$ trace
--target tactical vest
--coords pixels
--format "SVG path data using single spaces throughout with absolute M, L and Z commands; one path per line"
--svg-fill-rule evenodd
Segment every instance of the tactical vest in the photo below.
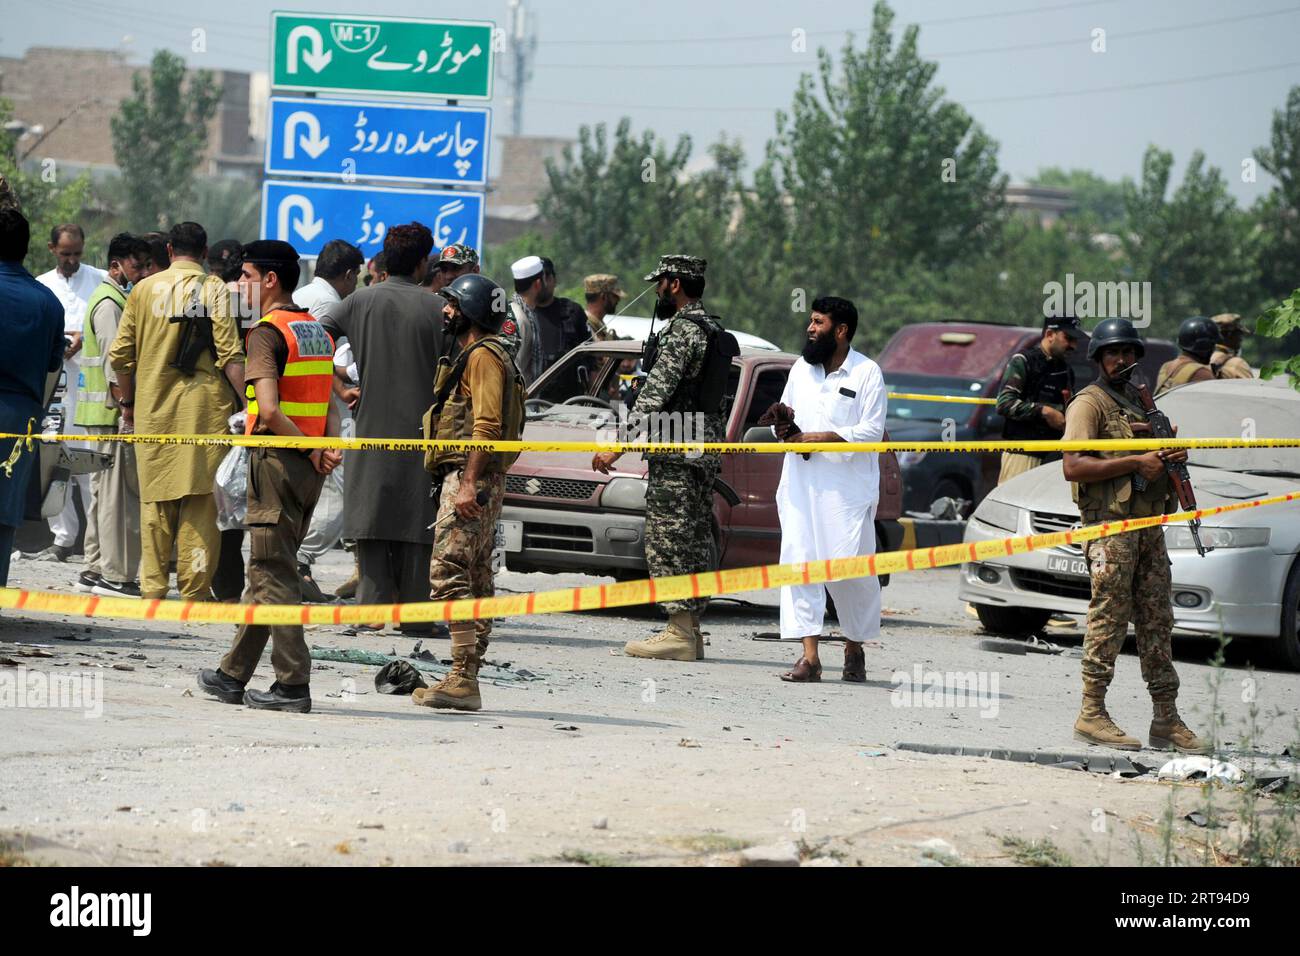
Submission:
M 1194 374 L 1201 369 L 1211 367 L 1192 359 L 1184 357 L 1179 357 L 1163 364 L 1158 372 L 1155 389 L 1153 397 L 1158 397 L 1166 391 L 1189 382 Z
M 478 340 L 459 353 L 454 360 L 446 355 L 439 359 L 434 385 L 435 401 L 424 417 L 424 437 L 444 441 L 473 439 L 474 419 L 470 397 L 463 394 L 459 386 L 467 366 L 469 355 L 477 348 L 486 348 L 500 360 L 504 368 L 502 407 L 502 440 L 513 441 L 521 437 L 525 419 L 525 384 L 522 376 L 509 354 L 504 341 L 494 334 Z M 444 448 L 425 452 L 425 469 L 436 474 L 463 468 L 468 459 L 468 452 L 461 450 Z M 519 457 L 519 452 L 497 452 L 490 456 L 484 474 L 507 471 Z
M 282 334 L 289 351 L 284 370 L 278 381 L 280 410 L 308 437 L 323 437 L 326 432 L 330 399 L 332 392 L 334 343 L 328 332 L 305 310 L 276 309 L 262 317 L 259 324 L 271 324 Z M 245 434 L 253 434 L 258 420 L 254 384 L 245 386 L 248 401 Z
M 1097 482 L 1071 484 L 1072 496 L 1085 522 L 1140 517 L 1166 513 L 1170 487 L 1167 475 L 1163 474 L 1140 492 L 1133 488 L 1132 473 Z M 1134 435 L 1131 425 L 1133 421 L 1146 422 L 1146 416 L 1136 404 L 1124 406 L 1100 384 L 1094 383 L 1081 390 L 1074 400 L 1075 404 L 1089 405 L 1098 410 L 1101 421 L 1100 439 L 1132 439 Z M 1101 451 L 1090 454 L 1107 459 L 1124 457 L 1131 453 L 1119 451 Z
M 93 313 L 103 301 L 112 300 L 121 309 L 125 308 L 126 297 L 120 287 L 110 279 L 106 279 L 94 291 L 87 305 L 85 316 L 82 353 L 79 357 L 79 367 L 77 404 L 74 420 L 75 424 L 83 426 L 111 426 L 117 423 L 119 413 L 117 407 L 108 407 L 109 388 L 104 367 L 106 343 L 99 343 L 94 332 Z
M 1069 365 L 1063 361 L 1050 359 L 1036 343 L 1018 352 L 1026 360 L 1026 371 L 1021 396 L 1024 401 L 1041 404 L 1049 404 L 1064 408 L 1073 379 Z M 1006 419 L 1002 436 L 1008 440 L 1058 440 L 1062 434 L 1039 419 L 1026 421 Z
M 661 411 L 690 413 L 701 412 L 707 415 L 719 414 L 722 410 L 733 358 L 741 353 L 735 336 L 722 326 L 718 317 L 699 311 L 688 312 L 680 311 L 669 322 L 680 319 L 692 322 L 706 337 L 706 347 L 697 378 L 692 380 L 683 377 Z M 643 348 L 642 369 L 648 376 L 657 362 L 661 348 L 659 334 L 655 333 L 648 338 Z

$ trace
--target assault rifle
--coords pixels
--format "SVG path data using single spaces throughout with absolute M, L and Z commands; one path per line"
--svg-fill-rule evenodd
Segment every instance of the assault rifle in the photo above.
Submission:
M 182 324 L 175 359 L 170 365 L 187 377 L 192 377 L 196 372 L 198 359 L 205 350 L 211 352 L 214 362 L 217 356 L 212 321 L 201 302 L 197 286 L 192 290 L 181 315 L 169 318 L 169 323 Z
M 1146 384 L 1131 383 L 1139 398 L 1153 437 L 1162 439 L 1175 437 L 1173 428 L 1167 416 L 1157 408 Z M 1172 462 L 1165 458 L 1164 467 L 1175 490 L 1181 509 L 1192 513 L 1198 509 L 1186 462 Z M 1199 536 L 1200 520 L 1193 518 L 1188 523 L 1198 555 L 1203 556 L 1212 549 L 1204 547 Z M 1135 471 L 1132 475 L 1134 490 L 1143 491 L 1150 482 Z

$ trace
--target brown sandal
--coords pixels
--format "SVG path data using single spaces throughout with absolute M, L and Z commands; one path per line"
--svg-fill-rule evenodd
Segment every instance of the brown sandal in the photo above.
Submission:
M 820 682 L 822 671 L 820 663 L 814 665 L 809 662 L 801 655 L 791 671 L 781 675 L 781 680 L 788 682 Z
M 862 644 L 846 639 L 844 646 L 845 657 L 842 675 L 842 680 L 846 682 L 865 683 L 866 679 L 865 666 L 865 656 Z

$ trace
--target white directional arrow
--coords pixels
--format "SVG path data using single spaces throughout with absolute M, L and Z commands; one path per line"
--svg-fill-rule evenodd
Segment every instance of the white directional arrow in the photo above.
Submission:
M 294 159 L 296 144 L 299 140 L 297 129 L 300 125 L 307 126 L 307 135 L 301 137 L 301 147 L 311 158 L 316 159 L 328 148 L 330 140 L 329 136 L 321 137 L 318 118 L 309 111 L 296 111 L 289 115 L 285 121 L 283 151 L 285 160 Z
M 291 211 L 296 210 L 302 214 L 293 220 L 293 229 L 304 241 L 311 242 L 323 229 L 325 224 L 323 220 L 314 218 L 314 210 L 310 199 L 300 194 L 290 194 L 282 199 L 277 210 L 277 238 L 285 241 L 289 240 L 289 218 Z
M 298 25 L 291 30 L 288 37 L 286 72 L 290 74 L 298 73 L 299 38 L 306 38 L 310 47 L 308 51 L 302 53 L 302 59 L 313 71 L 319 73 L 326 67 L 332 58 L 332 51 L 325 51 L 322 36 L 316 29 L 308 25 Z

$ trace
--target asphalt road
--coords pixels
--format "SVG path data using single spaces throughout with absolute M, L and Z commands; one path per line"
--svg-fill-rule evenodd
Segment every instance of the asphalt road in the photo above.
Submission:
M 882 637 L 867 649 L 868 682 L 857 686 L 839 681 L 840 647 L 827 643 L 823 683 L 793 686 L 777 679 L 799 654 L 796 647 L 764 638 L 778 629 L 775 591 L 714 603 L 706 617 L 707 660 L 691 664 L 636 660 L 620 654 L 625 640 L 651 635 L 661 620 L 652 609 L 509 619 L 497 625 L 490 659 L 541 679 L 483 687 L 484 710 L 473 715 L 435 712 L 374 691 L 372 665 L 316 662 L 311 716 L 271 714 L 218 703 L 193 689 L 196 670 L 217 665 L 233 629 L 42 618 L 6 612 L 0 619 L 0 654 L 19 663 L 0 674 L 79 675 L 102 681 L 97 715 L 75 707 L 0 706 L 0 832 L 35 861 L 149 863 L 686 862 L 726 861 L 736 846 L 794 839 L 845 862 L 921 862 L 926 840 L 943 839 L 964 861 L 1008 863 L 1001 839 L 1010 833 L 1055 840 L 1078 862 L 1135 862 L 1171 801 L 1204 802 L 1201 789 L 977 758 L 933 756 L 896 750 L 900 742 L 1076 753 L 1088 749 L 1070 736 L 1079 701 L 1079 627 L 1051 628 L 1047 637 L 1061 652 L 1044 654 L 986 634 L 956 595 L 955 569 L 895 576 L 885 592 Z M 1207 733 L 1217 714 L 1224 746 L 1275 756 L 1300 739 L 1296 713 L 1300 674 L 1249 669 L 1249 654 L 1231 648 L 1226 668 L 1208 666 L 1213 641 L 1177 638 L 1182 712 L 1194 729 Z M 1150 712 L 1131 640 L 1119 662 L 1109 710 L 1121 725 L 1143 739 Z M 393 632 L 354 638 L 322 627 L 308 632 L 311 645 L 409 654 L 416 642 Z M 70 590 L 79 566 L 14 562 L 12 585 Z M 593 582 L 586 577 L 502 574 L 499 588 L 521 591 Z M 327 591 L 347 577 L 349 556 L 335 551 L 316 575 Z M 1196 828 L 1179 822 L 1179 842 L 1194 863 Z M 1135 759 L 1158 767 L 1168 756 L 1145 750 Z M 270 684 L 269 653 L 251 686 Z M 425 642 L 445 658 L 445 641 Z

